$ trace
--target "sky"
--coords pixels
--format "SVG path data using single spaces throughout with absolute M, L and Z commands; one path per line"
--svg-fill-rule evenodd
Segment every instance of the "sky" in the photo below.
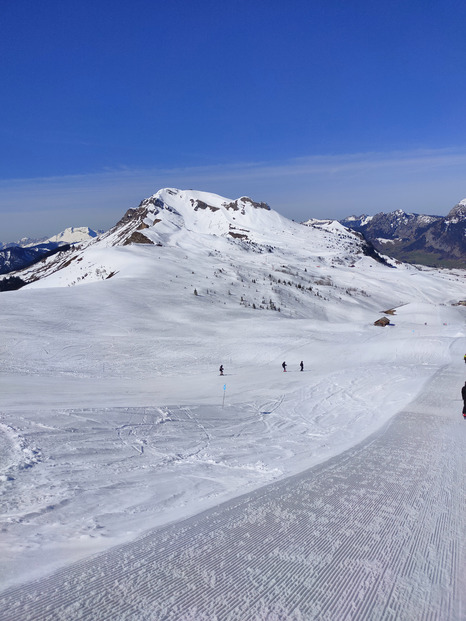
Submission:
M 0 241 L 10 241 L 23 236 L 52 235 L 71 225 L 108 229 L 129 209 L 162 187 L 195 188 L 233 198 L 248 195 L 293 219 L 334 218 L 399 209 L 412 212 L 442 215 L 466 195 L 466 130 L 463 96 L 466 78 L 465 4 L 459 1 L 399 0 L 383 3 L 370 0 L 233 0 L 229 2 L 173 0 L 169 3 L 156 0 L 81 0 L 77 3 L 54 0 L 1 0 L 0 89 Z

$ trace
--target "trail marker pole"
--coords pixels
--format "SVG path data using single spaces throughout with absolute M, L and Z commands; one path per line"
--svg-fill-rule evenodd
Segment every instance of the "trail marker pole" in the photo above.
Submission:
M 226 384 L 224 384 L 223 389 L 224 393 L 223 391 L 223 396 L 222 409 L 224 406 L 225 396 L 226 388 Z

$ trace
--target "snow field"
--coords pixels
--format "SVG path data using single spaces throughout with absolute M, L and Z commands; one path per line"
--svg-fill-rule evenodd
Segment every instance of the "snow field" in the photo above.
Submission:
M 463 534 L 465 525 L 464 500 L 465 466 L 463 448 L 466 430 L 460 417 L 445 406 L 447 394 L 457 386 L 458 366 L 449 364 L 438 371 L 425 386 L 423 393 L 382 430 L 361 444 L 311 470 L 238 497 L 190 519 L 156 530 L 133 542 L 74 565 L 45 579 L 5 593 L 0 602 L 0 614 L 8 611 L 10 621 L 30 619 L 205 619 L 349 619 L 462 619 L 464 604 L 460 579 L 464 568 Z
M 451 361 L 450 346 L 456 342 L 462 308 L 441 306 L 432 311 L 431 305 L 403 306 L 397 311 L 395 327 L 386 329 L 300 320 L 283 321 L 270 311 L 260 325 L 229 310 L 224 321 L 200 324 L 197 335 L 183 319 L 187 311 L 180 307 L 168 317 L 163 307 L 151 324 L 155 306 L 128 294 L 114 299 L 106 292 L 108 304 L 99 303 L 97 283 L 80 289 L 56 289 L 52 308 L 48 292 L 22 290 L 23 297 L 32 299 L 15 324 L 11 317 L 4 341 L 3 371 L 0 377 L 3 405 L 0 417 L 1 429 L 16 429 L 15 436 L 0 435 L 14 458 L 2 472 L 6 480 L 2 495 L 2 523 L 5 535 L 1 565 L 4 586 L 22 581 L 132 538 L 150 528 L 191 515 L 230 497 L 313 466 L 359 442 L 404 407 L 439 367 Z M 26 454 L 38 456 L 29 468 L 22 467 Z M 219 378 L 216 362 L 223 359 L 226 375 Z M 132 320 L 136 303 L 142 309 L 137 321 Z M 281 359 L 288 360 L 288 373 L 281 372 Z M 10 365 L 9 360 L 21 362 L 20 371 Z M 297 371 L 300 359 L 305 361 L 304 373 Z M 86 312 L 86 304 L 92 305 L 93 313 Z
M 260 619 L 411 618 L 416 606 L 434 619 L 460 619 L 458 593 L 461 512 L 459 449 L 465 430 L 461 425 L 459 391 L 464 379 L 465 309 L 451 304 L 464 298 L 464 272 L 424 270 L 403 266 L 392 269 L 355 254 L 353 239 L 342 247 L 341 231 L 314 231 L 276 219 L 273 241 L 255 224 L 253 243 L 267 242 L 273 250 L 167 227 L 164 246 L 89 247 L 81 260 L 23 289 L 1 294 L 2 342 L 0 346 L 0 493 L 2 613 L 5 619 L 106 618 L 133 619 Z M 397 310 L 386 329 L 372 323 L 391 307 Z M 220 363 L 225 366 L 225 377 L 217 376 Z M 449 529 L 445 539 L 439 534 L 446 523 Z M 358 444 L 375 432 L 368 445 Z

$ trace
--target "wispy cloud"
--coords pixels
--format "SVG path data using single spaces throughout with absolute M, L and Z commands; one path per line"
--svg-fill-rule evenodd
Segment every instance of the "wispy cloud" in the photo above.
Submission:
M 88 225 L 95 228 L 110 228 L 128 208 L 136 206 L 141 199 L 164 187 L 194 188 L 213 192 L 233 198 L 243 195 L 266 201 L 284 215 L 300 221 L 314 216 L 340 218 L 353 213 L 372 213 L 400 208 L 423 213 L 446 213 L 451 206 L 466 195 L 466 149 L 448 149 L 314 156 L 286 161 L 254 162 L 168 169 L 157 168 L 135 169 L 124 167 L 95 173 L 57 177 L 0 180 L 0 239 L 4 241 L 24 235 L 52 234 L 69 226 Z

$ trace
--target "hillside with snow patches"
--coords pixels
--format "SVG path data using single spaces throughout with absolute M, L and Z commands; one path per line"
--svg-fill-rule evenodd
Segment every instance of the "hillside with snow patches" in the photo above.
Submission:
M 124 278 L 136 271 L 145 274 L 152 261 L 166 261 L 169 265 L 161 264 L 161 273 L 154 277 L 165 281 L 177 263 L 180 281 L 170 280 L 170 296 L 179 290 L 183 295 L 188 286 L 202 295 L 208 295 L 211 301 L 229 305 L 238 301 L 235 292 L 244 306 L 263 308 L 272 301 L 275 307 L 285 310 L 288 298 L 298 302 L 296 309 L 290 307 L 289 312 L 295 315 L 301 305 L 315 306 L 314 298 L 330 292 L 333 297 L 353 297 L 351 287 L 331 292 L 332 281 L 330 272 L 321 283 L 324 269 L 340 266 L 352 267 L 355 261 L 364 261 L 367 245 L 355 234 L 333 221 L 308 223 L 304 226 L 285 218 L 262 203 L 255 203 L 246 197 L 233 201 L 210 193 L 166 189 L 141 202 L 138 208 L 129 210 L 119 223 L 97 239 L 23 272 L 22 277 L 34 287 L 69 286 L 101 280 L 111 277 Z M 209 286 L 209 278 L 203 271 L 201 278 L 197 277 L 195 267 L 200 262 L 213 271 Z M 212 285 L 219 289 L 217 300 Z
M 65 251 L 69 246 L 88 241 L 96 237 L 99 233 L 87 227 L 71 227 L 62 232 L 49 238 L 35 239 L 27 238 L 23 238 L 17 242 L 7 243 L 0 243 L 0 274 L 4 274 L 20 270 L 58 252 Z
M 351 216 L 340 221 L 344 226 L 361 233 L 370 241 L 379 252 L 385 253 L 397 260 L 436 267 L 455 267 L 464 269 L 466 265 L 466 200 L 462 200 L 452 208 L 446 217 L 407 213 L 400 209 L 390 213 L 379 213 L 372 216 L 363 215 L 358 217 Z
M 383 430 L 432 385 L 442 402 L 427 401 L 423 409 L 461 423 L 459 392 L 463 380 L 466 331 L 465 271 L 418 268 L 379 257 L 359 235 L 332 221 L 308 221 L 305 226 L 286 219 L 266 205 L 244 197 L 234 200 L 203 192 L 163 189 L 128 211 L 110 231 L 16 274 L 29 284 L 21 289 L 0 294 L 2 326 L 0 441 L 1 520 L 2 536 L 0 611 L 18 611 L 9 619 L 46 618 L 54 588 L 61 616 L 92 602 L 104 617 L 115 612 L 93 580 L 100 580 L 99 554 L 129 545 L 114 564 L 113 580 L 122 585 L 130 573 L 125 561 L 142 534 L 181 522 L 227 501 L 329 462 Z M 196 618 L 196 610 L 214 619 L 235 587 L 224 588 L 212 558 L 199 585 L 186 573 L 186 592 L 198 594 L 177 610 L 164 586 L 151 604 L 139 604 L 138 586 L 126 600 L 133 613 L 119 618 Z M 278 611 L 257 595 L 257 620 Z M 414 489 L 407 469 L 395 477 L 399 489 Z M 392 531 L 407 533 L 415 501 L 406 504 L 407 518 Z M 364 530 L 366 517 L 347 519 L 348 533 Z M 390 565 L 379 557 L 367 566 L 375 577 Z M 349 588 L 341 602 L 363 601 L 363 590 Z M 291 595 L 280 603 L 286 619 L 298 604 Z M 145 594 L 151 592 L 150 578 L 138 573 L 137 583 Z M 346 506 L 355 508 L 367 488 L 362 485 Z M 278 597 L 283 597 L 279 570 L 273 572 Z M 385 329 L 373 324 L 383 315 L 391 320 Z M 48 586 L 35 586 L 34 580 L 51 575 Z M 332 535 L 336 551 L 344 536 L 340 526 L 340 536 Z M 28 601 L 41 601 L 39 591 L 49 598 L 28 609 Z M 198 554 L 187 542 L 186 560 Z M 366 470 L 368 490 L 378 486 Z M 281 509 L 284 532 L 287 526 L 287 509 Z M 85 579 L 78 578 L 81 565 L 72 562 L 85 563 Z M 380 582 L 382 599 L 392 591 Z M 448 383 L 435 385 L 448 369 Z M 439 477 L 436 490 L 451 485 Z M 371 595 L 369 613 L 380 601 Z M 293 563 L 301 558 L 295 549 L 289 558 Z M 242 619 L 242 611 L 222 618 Z M 402 514 L 387 508 L 384 517 Z M 441 609 L 444 601 L 439 595 L 434 604 Z M 326 618 L 303 613 L 302 619 Z M 367 522 L 367 529 L 376 528 L 377 520 Z M 215 598 L 205 590 L 216 587 Z M 139 573 L 145 556 L 138 557 Z M 416 580 L 425 579 L 420 568 Z

